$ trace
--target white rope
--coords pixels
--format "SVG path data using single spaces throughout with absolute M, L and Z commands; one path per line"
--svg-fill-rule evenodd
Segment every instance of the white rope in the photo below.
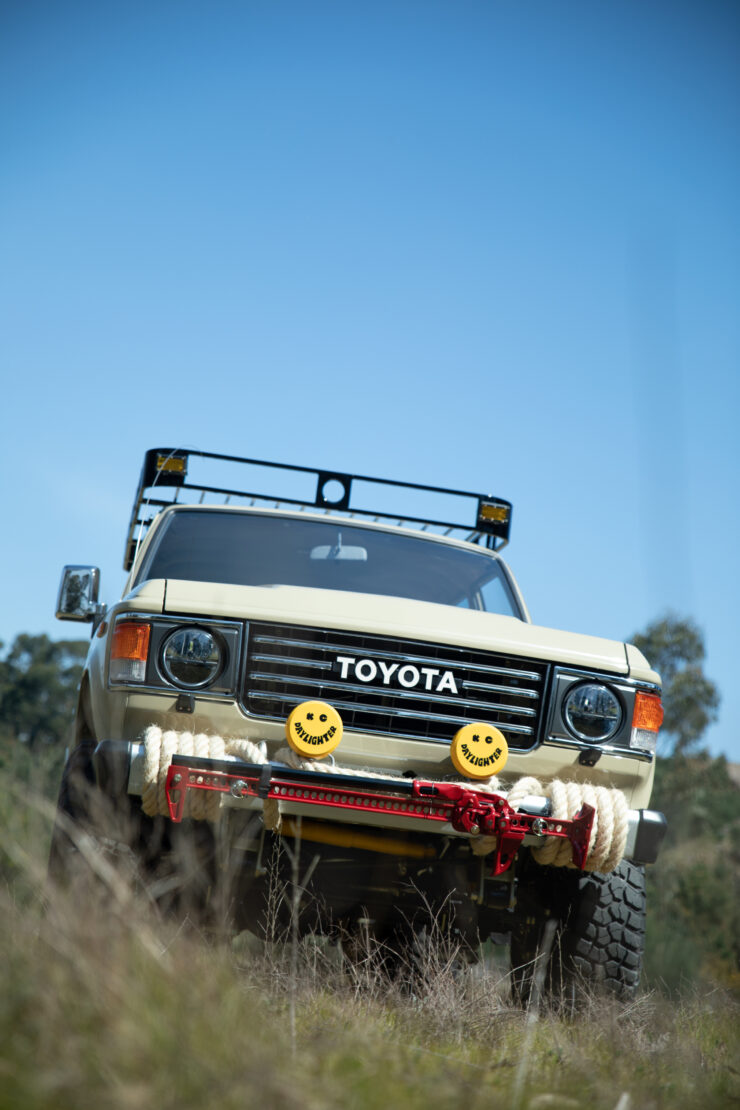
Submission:
M 615 869 L 624 855 L 628 830 L 628 805 L 624 794 L 619 790 L 583 783 L 555 781 L 544 785 L 534 777 L 526 776 L 516 781 L 505 795 L 510 806 L 517 811 L 527 796 L 545 796 L 552 802 L 552 812 L 547 821 L 555 822 L 573 819 L 585 803 L 593 806 L 595 811 L 584 870 L 607 873 Z M 541 847 L 532 849 L 532 856 L 539 864 L 573 868 L 571 843 L 566 839 L 551 837 Z M 486 856 L 496 848 L 498 837 L 487 835 L 470 840 L 471 848 L 475 855 Z
M 516 781 L 505 796 L 512 807 L 517 810 L 527 796 L 547 796 L 552 804 L 552 813 L 548 820 L 556 822 L 573 819 L 585 802 L 596 810 L 584 870 L 606 873 L 614 869 L 624 854 L 628 829 L 628 805 L 624 795 L 620 790 L 586 784 L 556 780 L 544 785 L 534 777 L 526 776 Z M 257 744 L 247 739 L 227 739 L 216 735 L 162 730 L 153 724 L 144 733 L 144 758 L 142 807 L 147 816 L 168 815 L 165 785 L 168 770 L 174 754 L 219 760 L 230 754 L 252 764 L 263 765 L 268 761 L 265 742 Z M 274 759 L 294 769 L 351 776 L 356 775 L 392 783 L 397 780 L 397 776 L 300 757 L 289 746 L 278 750 Z M 218 821 L 221 809 L 221 793 L 214 790 L 188 790 L 183 815 L 198 820 Z M 541 847 L 532 849 L 532 856 L 542 865 L 573 867 L 571 843 L 567 840 L 552 837 Z M 263 816 L 266 827 L 278 831 L 282 822 L 278 799 L 264 799 Z M 470 841 L 473 854 L 484 856 L 494 850 L 498 839 L 494 836 L 480 836 Z M 466 781 L 459 784 L 470 790 L 491 791 L 500 789 L 498 779 L 492 777 L 484 781 Z
M 201 733 L 195 736 L 188 732 L 163 731 L 153 724 L 144 732 L 143 741 L 145 751 L 143 777 L 142 808 L 148 816 L 169 815 L 165 790 L 167 772 L 174 754 L 222 760 L 227 755 L 235 756 L 249 763 L 262 765 L 269 761 L 264 742 L 257 744 L 247 739 L 226 739 L 220 736 Z M 287 746 L 278 750 L 273 759 L 296 769 L 350 776 L 361 774 L 365 777 L 393 783 L 398 777 L 365 769 L 344 767 L 302 758 Z M 187 790 L 183 815 L 198 820 L 218 821 L 221 807 L 221 793 L 213 790 Z M 266 827 L 277 830 L 281 825 L 278 799 L 265 799 L 263 811 Z
M 515 783 L 513 788 L 508 792 L 507 799 L 512 808 L 517 809 L 519 804 L 528 796 L 541 793 L 542 788 L 538 780 L 532 777 L 523 777 Z M 484 835 L 471 841 L 471 848 L 474 854 L 480 856 L 486 856 L 494 850 L 497 844 L 497 836 Z
M 583 783 L 554 781 L 544 785 L 534 778 L 528 777 L 517 781 L 508 793 L 507 799 L 510 805 L 517 810 L 527 795 L 547 796 L 553 805 L 549 822 L 573 819 L 584 804 L 593 805 L 595 813 L 584 870 L 608 873 L 618 865 L 624 854 L 628 830 L 628 804 L 623 792 L 617 789 Z M 531 851 L 538 864 L 573 867 L 571 843 L 564 839 L 552 838 L 545 844 Z

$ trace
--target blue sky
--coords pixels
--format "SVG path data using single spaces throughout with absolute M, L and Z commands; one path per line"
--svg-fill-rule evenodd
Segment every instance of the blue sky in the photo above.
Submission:
M 6 0 L 0 8 L 0 440 L 5 541 L 0 552 L 0 640 L 25 630 L 63 637 L 77 630 L 52 619 L 59 572 L 65 561 L 99 564 L 106 601 L 120 592 L 123 539 L 143 453 L 149 445 L 177 445 L 490 492 L 515 502 L 510 559 L 537 623 L 623 639 L 668 609 L 694 617 L 707 636 L 707 670 L 724 695 L 720 721 L 708 734 L 712 750 L 740 759 L 740 693 L 737 682 L 738 568 L 740 197 L 740 8 L 735 2 L 381 2 L 101 3 Z

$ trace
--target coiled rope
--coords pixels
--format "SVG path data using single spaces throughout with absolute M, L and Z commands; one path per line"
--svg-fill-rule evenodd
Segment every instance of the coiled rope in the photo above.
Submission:
M 145 754 L 143 777 L 142 808 L 147 816 L 169 815 L 165 790 L 167 772 L 175 754 L 221 759 L 228 755 L 239 757 L 246 762 L 262 765 L 268 762 L 265 742 L 257 744 L 247 739 L 226 739 L 220 736 L 202 733 L 196 734 L 161 729 L 153 724 L 146 729 L 143 739 Z M 396 777 L 363 769 L 342 767 L 331 763 L 302 758 L 287 746 L 278 750 L 273 759 L 296 769 L 351 776 L 360 773 L 366 777 L 393 782 Z M 221 793 L 213 790 L 187 790 L 183 815 L 198 820 L 218 821 L 221 809 Z M 278 799 L 264 799 L 263 818 L 268 828 L 278 831 L 281 823 Z
M 518 810 L 526 796 L 545 796 L 551 801 L 552 811 L 548 819 L 550 823 L 574 818 L 584 804 L 592 805 L 595 812 L 584 870 L 607 873 L 615 869 L 624 855 L 628 831 L 628 804 L 623 792 L 617 789 L 576 782 L 563 782 L 557 779 L 545 784 L 533 777 L 527 776 L 516 781 L 506 795 L 509 805 Z M 540 847 L 532 849 L 532 856 L 539 864 L 573 868 L 571 843 L 567 840 L 553 837 Z M 471 842 L 473 854 L 486 855 L 496 847 L 496 837 L 485 836 Z
M 573 818 L 585 803 L 593 806 L 596 811 L 584 870 L 607 873 L 616 867 L 624 855 L 628 830 L 628 806 L 624 794 L 618 789 L 557 780 L 544 784 L 534 777 L 526 776 L 516 781 L 508 791 L 501 790 L 511 807 L 517 810 L 527 796 L 545 796 L 551 800 L 552 813 L 548 820 L 556 822 Z M 152 724 L 145 732 L 143 739 L 145 751 L 143 778 L 142 807 L 147 816 L 168 815 L 165 782 L 173 754 L 219 760 L 229 755 L 260 766 L 268 761 L 266 745 L 245 739 L 228 739 L 215 735 L 164 730 Z M 296 769 L 352 776 L 360 773 L 364 776 L 393 783 L 395 776 L 303 758 L 287 746 L 278 750 L 273 759 Z M 221 793 L 213 790 L 189 790 L 186 795 L 184 814 L 196 820 L 218 821 L 221 810 Z M 540 847 L 532 849 L 532 856 L 542 865 L 573 867 L 571 846 L 568 840 L 553 837 Z M 263 818 L 267 828 L 279 831 L 281 820 L 278 799 L 264 799 Z M 495 849 L 497 841 L 495 836 L 481 836 L 471 840 L 471 848 L 476 855 L 485 856 Z M 471 790 L 490 791 L 499 789 L 498 779 L 493 777 L 487 781 L 465 781 L 462 785 Z

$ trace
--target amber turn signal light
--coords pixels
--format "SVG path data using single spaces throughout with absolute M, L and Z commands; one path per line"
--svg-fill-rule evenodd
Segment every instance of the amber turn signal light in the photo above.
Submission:
M 127 659 L 145 662 L 148 655 L 151 628 L 148 623 L 139 623 L 131 621 L 126 621 L 117 624 L 113 633 L 111 649 L 111 659 Z
M 636 696 L 632 721 L 632 727 L 657 733 L 662 725 L 664 714 L 660 696 L 638 692 Z
M 111 683 L 143 683 L 146 678 L 146 668 L 150 641 L 151 627 L 148 623 L 125 620 L 117 622 L 113 631 L 111 649 L 109 675 Z

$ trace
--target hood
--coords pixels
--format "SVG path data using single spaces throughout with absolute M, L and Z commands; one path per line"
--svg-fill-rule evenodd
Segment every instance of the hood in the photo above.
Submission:
M 511 617 L 408 599 L 321 589 L 281 586 L 254 587 L 175 580 L 166 580 L 162 613 L 203 618 L 255 620 L 378 634 L 499 652 L 625 675 L 629 673 L 625 644 L 620 642 L 536 626 Z

